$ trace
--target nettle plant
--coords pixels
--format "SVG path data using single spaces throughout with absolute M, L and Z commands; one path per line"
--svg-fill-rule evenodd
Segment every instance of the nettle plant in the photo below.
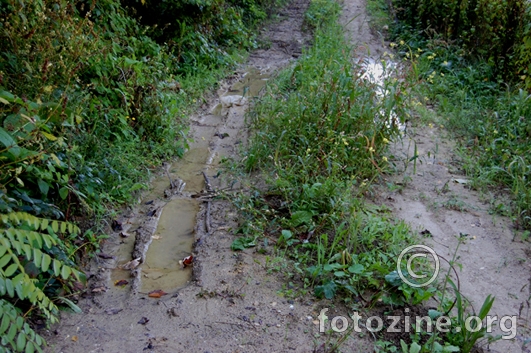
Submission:
M 49 323 L 57 322 L 58 309 L 57 302 L 65 304 L 77 312 L 81 311 L 73 302 L 63 295 L 78 282 L 86 280 L 84 275 L 74 268 L 66 253 L 66 249 L 58 234 L 67 234 L 71 236 L 77 236 L 80 232 L 79 228 L 71 223 L 39 218 L 26 213 L 18 212 L 0 215 L 0 344 L 9 352 L 27 352 L 42 351 L 40 347 L 45 344 L 44 339 L 36 333 L 26 319 L 29 313 L 33 312 L 47 319 Z

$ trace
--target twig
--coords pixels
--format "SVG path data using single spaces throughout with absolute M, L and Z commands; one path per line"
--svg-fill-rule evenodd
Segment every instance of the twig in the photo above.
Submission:
M 213 193 L 215 192 L 205 172 L 203 171 L 202 170 L 203 177 L 204 175 L 206 189 L 208 193 Z
M 207 234 L 207 235 L 211 235 L 211 226 L 210 213 L 211 201 L 209 200 L 205 202 L 207 202 L 207 206 L 205 220 L 205 226 Z

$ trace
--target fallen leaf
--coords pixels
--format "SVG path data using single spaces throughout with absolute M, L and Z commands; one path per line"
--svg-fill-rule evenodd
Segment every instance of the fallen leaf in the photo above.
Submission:
M 165 292 L 164 291 L 159 289 L 160 290 L 154 290 L 148 293 L 148 296 L 154 298 L 159 298 L 163 296 L 164 295 L 169 294 Z
M 114 282 L 114 285 L 117 286 L 124 286 L 128 284 L 129 282 L 127 280 L 123 279 L 119 280 L 118 280 Z
M 148 323 L 149 321 L 149 319 L 145 317 L 142 317 L 138 322 L 138 324 L 144 325 Z
M 186 257 L 182 260 L 182 264 L 184 268 L 185 267 L 191 265 L 192 265 L 193 261 L 193 256 L 191 255 Z
M 135 268 L 140 264 L 140 259 L 142 258 L 139 258 L 132 260 L 128 262 L 121 266 L 122 269 L 131 270 Z
M 74 342 L 77 342 L 78 340 L 78 336 L 72 336 L 71 340 Z
M 94 293 L 106 292 L 107 290 L 107 288 L 103 286 L 99 287 L 97 287 L 93 289 L 92 290 L 93 294 Z

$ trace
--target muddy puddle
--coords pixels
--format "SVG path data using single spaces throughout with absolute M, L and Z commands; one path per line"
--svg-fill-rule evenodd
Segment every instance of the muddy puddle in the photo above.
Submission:
M 221 158 L 230 156 L 244 137 L 239 134 L 241 127 L 237 120 L 241 122 L 250 98 L 258 96 L 270 76 L 262 73 L 257 69 L 251 67 L 241 75 L 240 79 L 223 92 L 219 92 L 218 102 L 208 114 L 195 117 L 191 121 L 198 124 L 190 137 L 190 148 L 182 158 L 165 167 L 165 171 L 151 182 L 151 189 L 142 198 L 141 204 L 144 208 L 138 215 L 127 222 L 124 231 L 126 235 L 133 234 L 144 228 L 151 228 L 147 235 L 140 240 L 138 236 L 124 237 L 116 253 L 117 265 L 111 272 L 111 280 L 114 284 L 123 279 L 126 274 L 124 267 L 128 267 L 131 261 L 135 261 L 135 256 L 141 258 L 137 271 L 137 289 L 139 293 L 148 293 L 155 290 L 170 292 L 180 289 L 189 284 L 192 274 L 191 266 L 183 267 L 181 261 L 192 253 L 194 241 L 197 240 L 194 233 L 197 221 L 196 217 L 202 202 L 194 197 L 205 192 L 205 177 L 215 179 L 219 174 L 219 166 Z M 170 182 L 179 182 L 180 191 L 169 189 Z M 139 242 L 143 242 L 143 253 L 137 250 Z M 147 216 L 149 225 L 144 224 Z

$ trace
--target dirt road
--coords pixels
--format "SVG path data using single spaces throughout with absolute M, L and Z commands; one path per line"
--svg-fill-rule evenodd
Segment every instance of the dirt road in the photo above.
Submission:
M 191 119 L 191 136 L 194 141 L 182 160 L 167 168 L 168 172 L 153 180 L 153 189 L 143 196 L 139 206 L 124 213 L 120 220 L 124 229 L 113 234 L 102 250 L 115 257 L 110 259 L 96 258 L 88 272 L 92 275 L 87 296 L 79 301 L 83 314 L 62 314 L 62 322 L 48 333 L 48 352 L 231 352 L 315 352 L 328 339 L 320 334 L 317 316 L 321 308 L 331 305 L 310 297 L 289 297 L 284 294 L 293 288 L 282 280 L 282 270 L 272 273 L 267 254 L 256 254 L 253 249 L 235 253 L 230 249 L 238 219 L 229 201 L 209 201 L 208 195 L 200 194 L 207 180 L 215 191 L 232 183 L 217 176 L 222 157 L 236 157 L 249 136 L 244 117 L 252 97 L 257 95 L 272 74 L 298 57 L 302 47 L 310 43 L 310 37 L 300 29 L 308 0 L 294 0 L 282 13 L 281 18 L 262 33 L 263 43 L 270 43 L 270 47 L 252 52 L 246 65 L 221 83 L 220 87 Z M 405 219 L 416 229 L 429 230 L 433 237 L 429 242 L 440 252 L 449 257 L 456 244 L 453 235 L 460 232 L 470 234 L 472 239 L 459 250 L 463 271 L 460 275 L 464 293 L 478 306 L 488 292 L 498 296 L 494 311 L 500 316 L 518 314 L 520 306 L 529 297 L 529 270 L 522 244 L 513 242 L 509 224 L 505 220 L 490 216 L 485 205 L 465 185 L 451 181 L 459 176 L 452 166 L 451 146 L 441 141 L 439 128 L 411 130 L 417 143 L 421 161 L 413 174 L 410 168 L 389 179 L 400 189 L 381 189 L 378 200 L 389 205 L 399 217 Z M 377 58 L 386 50 L 383 42 L 369 31 L 364 1 L 351 0 L 345 2 L 342 18 L 352 42 L 360 45 L 358 55 Z M 354 336 L 341 347 L 347 352 L 372 352 L 371 338 Z M 406 138 L 403 143 L 396 144 L 393 153 L 398 159 L 411 155 Z M 193 267 L 182 269 L 178 261 L 191 253 L 195 256 Z M 131 271 L 120 268 L 135 258 L 144 263 Z M 516 346 L 505 341 L 495 349 L 516 351 Z M 157 299 L 147 296 L 154 289 L 168 293 Z M 168 178 L 180 184 L 170 190 Z M 125 286 L 114 285 L 119 280 L 129 281 Z M 404 186 L 404 174 L 411 180 Z M 465 208 L 456 211 L 461 200 Z M 440 192 L 447 185 L 447 192 Z

